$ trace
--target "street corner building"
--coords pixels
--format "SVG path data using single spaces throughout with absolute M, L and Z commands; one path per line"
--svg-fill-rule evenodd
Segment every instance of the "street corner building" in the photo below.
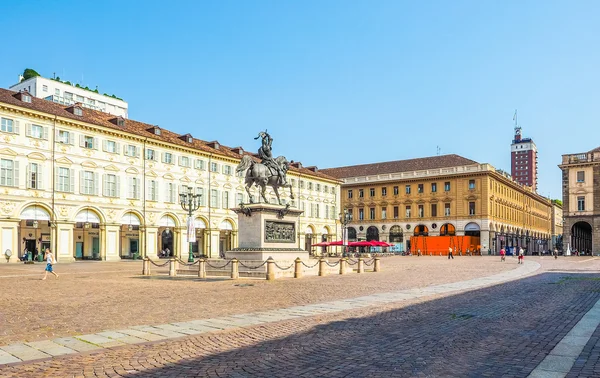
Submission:
M 239 147 L 233 148 L 195 138 L 189 133 L 181 135 L 161 127 L 129 119 L 122 115 L 111 114 L 109 110 L 92 108 L 73 101 L 67 103 L 35 97 L 24 89 L 18 92 L 0 89 L 0 227 L 1 263 L 15 263 L 28 251 L 38 254 L 46 248 L 52 248 L 59 262 L 86 259 L 112 261 L 140 256 L 156 259 L 160 256 L 187 256 L 188 213 L 181 208 L 178 194 L 192 192 L 200 195 L 200 207 L 192 217 L 197 240 L 192 243 L 193 254 L 214 258 L 238 246 L 238 217 L 231 209 L 249 201 L 244 188 L 244 178 L 234 172 L 243 155 L 256 156 Z M 337 211 L 340 207 L 340 180 L 319 172 L 315 167 L 304 168 L 300 162 L 291 163 L 287 176 L 294 187 L 295 200 L 287 193 L 282 193 L 285 202 L 304 211 L 300 216 L 296 242 L 299 248 L 308 249 L 315 240 L 337 240 Z M 270 202 L 277 203 L 273 192 L 269 192 Z M 57 86 L 56 96 L 67 96 Z
M 440 255 L 446 255 L 451 247 L 455 254 L 496 254 L 502 248 L 524 248 L 529 255 L 549 249 L 552 242 L 552 205 L 550 201 L 534 192 L 531 187 L 517 183 L 510 175 L 487 164 L 483 164 L 457 155 L 438 156 L 325 169 L 320 171 L 342 181 L 342 207 L 349 213 L 348 240 L 381 240 L 394 244 L 393 251 Z
M 562 171 L 563 229 L 563 249 L 569 252 L 572 250 L 587 254 L 600 253 L 600 202 L 596 196 L 600 194 L 600 147 L 587 152 L 562 155 L 562 160 L 559 167 Z

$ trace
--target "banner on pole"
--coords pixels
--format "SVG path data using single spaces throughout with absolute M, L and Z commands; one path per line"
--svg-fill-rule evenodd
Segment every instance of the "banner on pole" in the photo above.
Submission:
M 187 231 L 188 243 L 191 243 L 196 242 L 196 237 L 195 226 L 194 221 L 192 217 L 190 217 L 188 218 Z

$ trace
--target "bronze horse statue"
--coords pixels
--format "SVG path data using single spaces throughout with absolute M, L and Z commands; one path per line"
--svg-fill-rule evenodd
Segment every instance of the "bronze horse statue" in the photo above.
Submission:
M 260 188 L 260 195 L 265 203 L 269 202 L 266 197 L 266 186 L 270 186 L 273 188 L 279 204 L 283 205 L 278 190 L 281 187 L 290 187 L 290 198 L 294 200 L 292 185 L 290 184 L 281 185 L 277 172 L 273 172 L 264 164 L 255 162 L 250 156 L 245 155 L 239 164 L 236 168 L 237 173 L 247 170 L 246 172 L 245 179 L 246 190 L 249 196 L 250 203 L 255 203 L 252 194 L 250 193 L 250 189 L 254 184 Z M 285 174 L 289 168 L 289 163 L 284 156 L 280 156 L 274 159 L 274 160 Z

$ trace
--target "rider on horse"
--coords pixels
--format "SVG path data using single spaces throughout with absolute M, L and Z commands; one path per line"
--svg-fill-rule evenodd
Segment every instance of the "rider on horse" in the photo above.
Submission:
M 285 173 L 277 162 L 273 158 L 271 150 L 271 146 L 273 139 L 266 131 L 260 132 L 258 136 L 254 139 L 262 138 L 262 146 L 259 148 L 258 153 L 259 157 L 263 160 L 260 162 L 270 169 L 272 169 L 277 173 L 278 177 L 278 183 L 281 187 L 287 185 Z

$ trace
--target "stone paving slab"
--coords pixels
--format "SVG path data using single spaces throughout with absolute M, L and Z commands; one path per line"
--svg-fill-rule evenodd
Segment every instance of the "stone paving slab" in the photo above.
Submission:
M 72 349 L 56 343 L 50 340 L 43 340 L 45 341 L 29 342 L 25 344 L 39 350 L 52 356 L 57 356 L 61 355 L 77 353 L 78 352 Z
M 20 359 L 5 351 L 1 349 L 0 350 L 0 365 L 4 364 L 8 364 L 12 363 L 21 362 L 21 360 Z
M 117 332 L 136 337 L 145 341 L 156 341 L 165 340 L 166 338 L 167 337 L 151 333 L 133 329 L 120 329 L 122 330 L 117 330 Z
M 51 357 L 51 355 L 40 351 L 34 348 L 23 343 L 16 343 L 1 347 L 0 349 L 16 357 L 22 361 L 27 361 L 31 360 L 42 359 Z
M 153 333 L 159 335 L 164 336 L 167 338 L 174 338 L 183 337 L 187 334 L 172 331 L 158 328 L 150 326 L 139 326 L 141 327 L 133 326 L 135 327 L 131 327 L 131 328 L 139 330 L 146 332 Z
M 64 338 L 59 338 L 52 340 L 54 342 L 60 345 L 62 345 L 70 349 L 74 350 L 78 352 L 86 352 L 95 350 L 102 349 L 100 346 L 79 340 L 74 337 L 66 337 Z
M 113 339 L 96 334 L 89 334 L 87 335 L 82 335 L 76 336 L 77 339 L 106 348 L 125 345 L 125 344 Z
M 106 332 L 102 332 L 98 333 L 98 335 L 110 338 L 118 341 L 119 342 L 127 344 L 137 344 L 142 343 L 148 341 L 143 339 L 130 335 L 114 331 L 104 331 Z
M 193 335 L 202 333 L 201 331 L 190 328 L 178 326 L 171 324 L 164 324 L 162 325 L 158 325 L 154 326 L 154 327 L 169 331 L 171 331 L 188 335 Z
M 191 329 L 203 332 L 211 332 L 221 330 L 221 328 L 210 327 L 206 325 L 203 323 L 195 323 L 195 321 L 191 321 L 187 322 L 182 322 L 172 323 L 173 325 L 178 326 L 184 328 Z

